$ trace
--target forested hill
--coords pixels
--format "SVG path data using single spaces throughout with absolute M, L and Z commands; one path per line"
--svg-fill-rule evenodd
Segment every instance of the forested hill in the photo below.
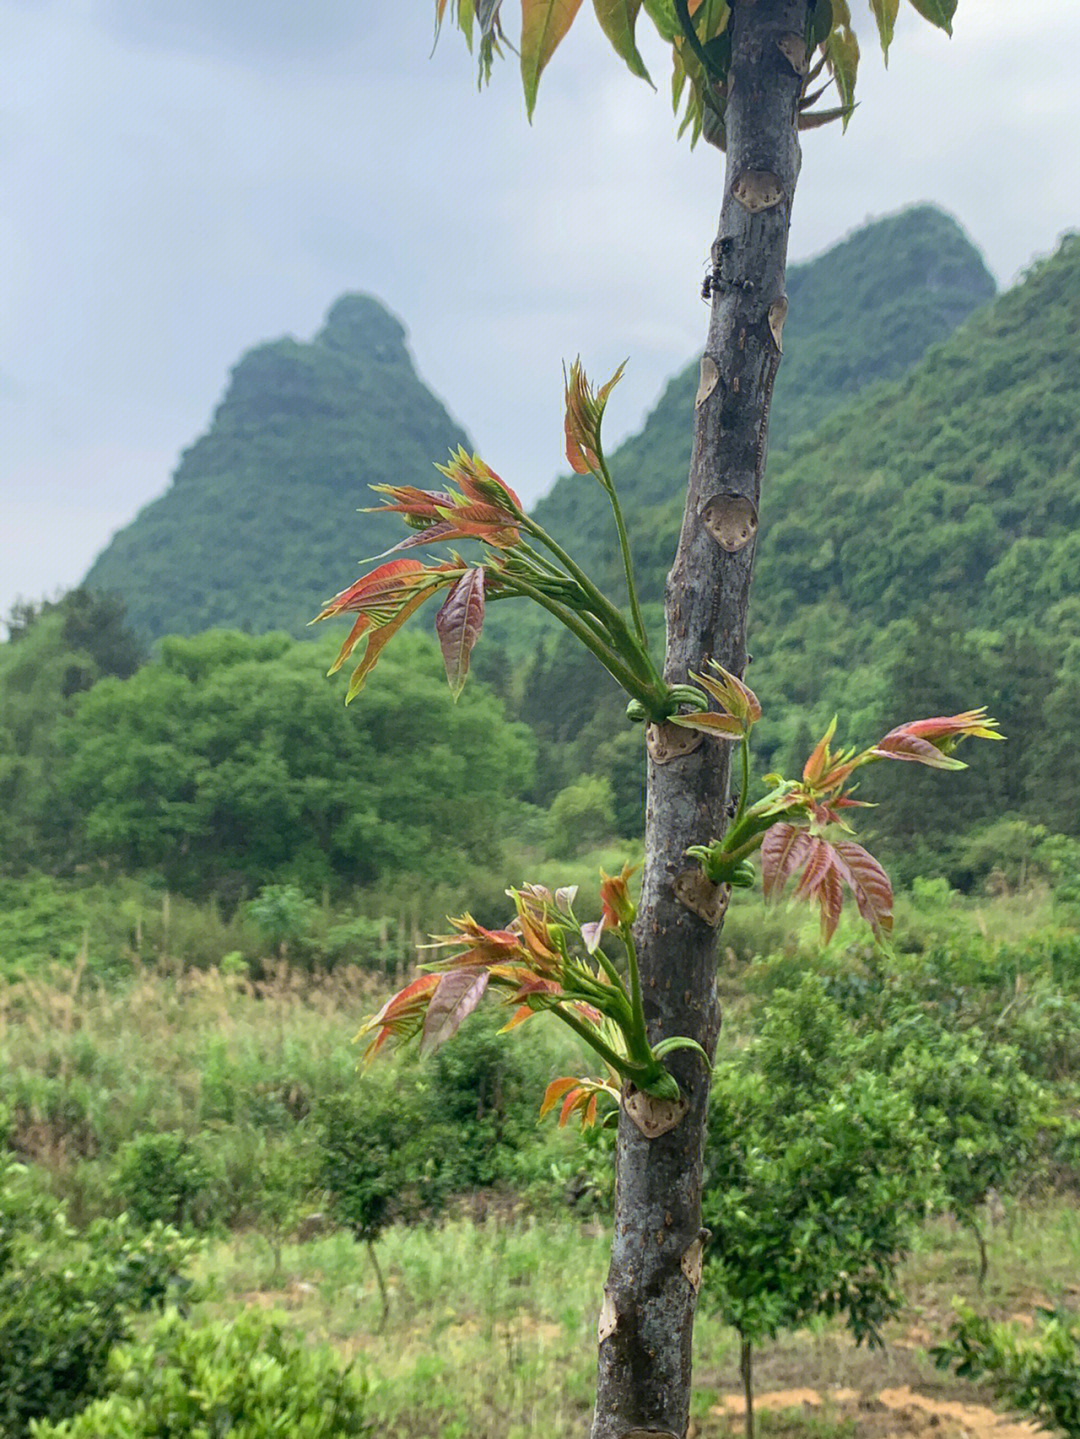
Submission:
M 833 713 L 840 712 L 843 740 L 862 741 L 905 718 L 988 704 L 1011 742 L 987 747 L 976 767 L 934 790 L 921 775 L 872 773 L 867 787 L 876 797 L 891 785 L 890 837 L 935 873 L 953 838 L 1004 814 L 1071 834 L 1080 833 L 1080 754 L 1073 735 L 1080 701 L 1080 236 L 1072 236 L 1014 287 L 983 308 L 900 379 L 875 385 L 772 457 L 768 473 L 750 622 L 751 680 L 766 708 L 755 734 L 761 770 L 799 766 Z M 615 774 L 622 755 L 621 696 L 561 639 L 533 669 L 521 714 L 541 737 L 540 775 L 555 786 L 584 771 Z M 681 497 L 632 511 L 642 589 L 659 595 L 681 517 Z M 591 715 L 586 727 L 572 723 L 571 709 Z
M 87 588 L 118 594 L 127 604 L 130 621 L 145 639 L 221 626 L 249 627 L 257 632 L 283 628 L 298 633 L 333 589 L 360 561 L 401 537 L 393 521 L 355 513 L 369 498 L 368 484 L 383 482 L 431 484 L 433 462 L 468 438 L 417 376 L 401 324 L 372 297 L 348 294 L 333 306 L 322 329 L 309 344 L 286 338 L 254 348 L 238 362 L 208 431 L 184 454 L 168 491 L 114 537 L 85 578 Z
M 947 338 L 972 311 L 992 297 L 996 286 L 981 257 L 954 219 L 924 204 L 871 223 L 811 262 L 790 267 L 787 278 L 789 308 L 784 333 L 784 359 L 778 373 L 770 420 L 770 448 L 774 454 L 874 381 L 897 378 L 912 367 L 931 344 Z M 693 400 L 699 379 L 696 359 L 671 381 L 641 432 L 624 443 L 612 457 L 612 469 L 627 511 L 650 531 L 652 508 L 676 498 L 680 509 L 689 465 Z M 575 536 L 576 554 L 600 569 L 612 585 L 618 580 L 605 499 L 598 487 L 568 476 L 536 507 L 536 516 L 552 533 Z M 661 545 L 651 545 L 646 562 L 668 569 L 678 532 L 665 523 Z M 663 576 L 648 574 L 649 598 L 658 597 Z
M 356 514 L 373 482 L 433 484 L 432 465 L 466 437 L 416 375 L 400 323 L 372 298 L 352 294 L 335 303 L 321 332 L 308 344 L 289 338 L 259 346 L 240 359 L 208 431 L 184 454 L 168 491 L 115 536 L 83 581 L 89 589 L 115 593 L 126 601 L 131 622 L 144 639 L 228 625 L 299 633 L 329 591 L 362 560 L 401 537 L 392 520 Z M 773 413 L 774 446 L 820 419 L 869 380 L 899 375 L 993 292 L 993 282 L 980 257 L 953 220 L 924 205 L 868 226 L 820 258 L 789 272 L 790 315 Z M 621 447 L 614 466 L 633 515 L 682 490 L 685 479 L 696 365 L 671 383 L 642 433 Z M 558 533 L 571 536 L 603 575 L 608 557 L 606 511 L 598 486 L 562 481 L 537 512 Z M 519 612 L 506 628 L 521 647 L 534 629 Z M 653 565 L 666 570 L 671 555 L 665 549 Z

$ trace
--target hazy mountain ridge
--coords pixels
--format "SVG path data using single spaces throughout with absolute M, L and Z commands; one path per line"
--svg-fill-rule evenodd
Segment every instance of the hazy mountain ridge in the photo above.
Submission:
M 351 294 L 334 304 L 321 331 L 309 343 L 287 338 L 257 346 L 240 358 L 206 433 L 184 452 L 169 489 L 114 537 L 86 576 L 87 587 L 121 595 L 137 630 L 146 638 L 223 626 L 300 631 L 324 597 L 354 575 L 356 562 L 401 538 L 393 520 L 356 514 L 373 482 L 433 484 L 432 463 L 467 437 L 417 375 L 400 322 L 372 297 Z M 900 373 L 993 291 L 993 282 L 977 252 L 953 220 L 925 205 L 868 226 L 809 264 L 791 268 L 788 282 L 791 310 L 773 414 L 773 448 L 835 407 L 863 383 Z M 666 519 L 658 526 L 643 511 L 682 493 L 688 461 L 696 363 L 671 381 L 642 432 L 622 445 L 612 461 L 630 516 L 640 515 L 645 588 L 654 598 L 659 592 L 653 571 L 668 565 L 674 536 Z M 605 501 L 596 485 L 578 478 L 561 481 L 537 507 L 538 517 L 573 543 L 581 557 L 617 588 Z M 537 631 L 516 605 L 493 612 L 493 633 L 520 647 Z

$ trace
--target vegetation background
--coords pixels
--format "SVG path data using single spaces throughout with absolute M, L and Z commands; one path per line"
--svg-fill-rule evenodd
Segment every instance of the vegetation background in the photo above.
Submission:
M 0 1130 L 6 1156 L 0 1210 L 0 1426 L 4 1434 L 144 1434 L 179 1393 L 214 1387 L 254 1426 L 255 1400 L 234 1378 L 258 1356 L 271 1396 L 325 1391 L 341 1360 L 355 1360 L 319 1433 L 501 1436 L 579 1433 L 589 1398 L 611 1176 L 607 1132 L 579 1137 L 535 1118 L 546 1077 L 574 1053 L 528 1027 L 510 1043 L 479 1015 L 435 1060 L 356 1072 L 358 1022 L 409 974 L 423 936 L 467 904 L 483 923 L 504 920 L 508 882 L 580 883 L 588 911 L 598 870 L 635 858 L 642 800 L 639 744 L 607 679 L 535 616 L 496 606 L 460 703 L 452 702 L 432 638 L 410 634 L 349 711 L 323 675 L 335 644 L 300 636 L 341 570 L 342 542 L 373 555 L 398 537 L 379 517 L 357 516 L 368 482 L 431 483 L 430 464 L 466 438 L 416 376 L 400 324 L 372 297 L 344 296 L 312 342 L 276 341 L 242 357 L 208 431 L 184 456 L 170 490 L 117 537 L 75 592 L 15 609 L 0 654 Z M 959 1404 L 963 1381 L 934 1374 L 929 1351 L 946 1340 L 954 1291 L 1005 1319 L 1077 1303 L 1080 1159 L 1080 765 L 1071 733 L 1080 693 L 1080 241 L 1074 238 L 999 297 L 977 251 L 948 216 L 920 206 L 874 224 L 793 274 L 752 639 L 763 767 L 798 767 L 837 707 L 859 742 L 904 717 L 986 702 L 1010 739 L 945 784 L 876 773 L 866 797 L 887 801 L 888 825 L 873 841 L 904 885 L 891 957 L 845 926 L 825 953 L 801 916 L 740 902 L 725 927 L 726 1060 L 716 1090 L 707 1292 L 719 1310 L 701 1326 L 697 1433 L 727 1432 L 740 1357 L 753 1345 L 758 1389 L 786 1394 L 798 1410 L 764 1426 L 805 1436 L 922 1432 L 918 1394 Z M 644 428 L 613 457 L 653 625 L 678 519 L 667 497 L 685 464 L 691 372 L 675 377 Z M 617 591 L 600 492 L 580 477 L 559 480 L 536 514 Z M 750 1291 L 736 1293 L 723 1246 L 759 1254 Z M 1067 1317 L 1038 1342 L 1069 1352 Z M 852 1337 L 889 1339 L 885 1357 L 853 1346 Z M 941 1408 L 938 1421 L 971 1427 L 976 1419 Z M 1016 1403 L 1016 1376 L 994 1392 Z

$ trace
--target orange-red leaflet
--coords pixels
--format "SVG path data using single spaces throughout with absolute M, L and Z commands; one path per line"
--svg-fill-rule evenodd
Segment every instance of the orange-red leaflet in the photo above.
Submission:
M 563 1096 L 578 1086 L 580 1081 L 576 1077 L 570 1076 L 564 1076 L 551 1081 L 545 1090 L 545 1094 L 539 1110 L 539 1117 L 542 1118 L 551 1111 Z
M 638 867 L 626 862 L 618 876 L 611 876 L 601 870 L 600 894 L 605 925 L 615 927 L 623 923 L 632 923 L 636 915 L 636 908 L 629 894 L 628 881 Z

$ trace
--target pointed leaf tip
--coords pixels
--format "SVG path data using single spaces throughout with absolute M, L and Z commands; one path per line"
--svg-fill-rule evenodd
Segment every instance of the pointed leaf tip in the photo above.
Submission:
M 460 694 L 468 674 L 471 652 L 482 631 L 485 613 L 484 570 L 478 566 L 467 571 L 450 590 L 444 603 L 438 612 L 435 623 L 450 687 L 456 701 Z
M 522 0 L 522 27 L 520 48 L 522 76 L 528 117 L 531 122 L 535 107 L 539 80 L 541 74 L 575 19 L 582 0 Z

